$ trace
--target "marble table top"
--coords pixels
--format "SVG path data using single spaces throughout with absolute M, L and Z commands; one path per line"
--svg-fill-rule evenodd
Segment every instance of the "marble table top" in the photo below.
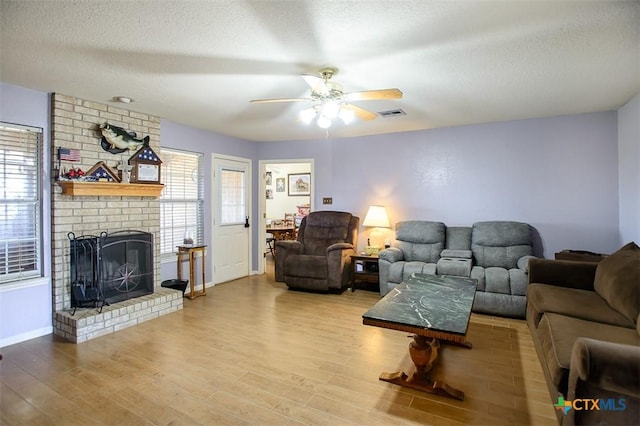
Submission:
M 463 335 L 466 334 L 477 285 L 477 280 L 457 277 L 431 275 L 427 274 L 412 274 L 409 279 L 394 288 L 363 315 L 363 319 L 394 323 L 407 326 Z

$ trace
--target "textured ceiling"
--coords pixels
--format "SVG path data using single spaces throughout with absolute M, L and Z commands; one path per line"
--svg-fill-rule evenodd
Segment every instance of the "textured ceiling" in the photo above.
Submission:
M 16 1 L 1 0 L 0 81 L 48 92 L 57 92 L 107 104 L 114 96 L 123 95 L 136 99 L 127 108 L 247 140 L 295 140 L 325 138 L 325 132 L 314 125 L 308 127 L 297 120 L 297 113 L 309 104 L 297 103 L 249 104 L 250 99 L 307 96 L 309 88 L 299 74 L 312 73 L 327 65 L 340 69 L 334 80 L 343 84 L 346 92 L 397 87 L 405 94 L 402 100 L 353 102 L 374 112 L 402 108 L 407 116 L 355 122 L 348 126 L 336 124 L 329 129 L 329 137 L 350 137 L 478 123 L 616 109 L 638 93 L 640 85 L 640 1 L 430 1 L 424 0 L 352 1 Z

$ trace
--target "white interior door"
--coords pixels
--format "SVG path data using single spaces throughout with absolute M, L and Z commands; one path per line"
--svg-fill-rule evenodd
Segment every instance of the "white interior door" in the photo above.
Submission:
M 250 203 L 251 161 L 246 159 L 213 156 L 213 198 L 214 202 L 213 227 L 213 240 L 214 244 L 213 259 L 214 272 L 213 277 L 214 284 L 228 281 L 250 275 L 250 236 L 251 228 L 244 226 L 249 219 Z

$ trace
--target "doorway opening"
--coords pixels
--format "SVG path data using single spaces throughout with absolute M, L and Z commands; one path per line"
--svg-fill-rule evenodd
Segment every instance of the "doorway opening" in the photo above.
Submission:
M 265 238 L 259 238 L 260 254 L 259 273 L 265 273 L 267 261 L 272 261 L 274 255 L 271 248 L 275 246 L 275 240 L 288 238 L 295 239 L 297 230 L 303 218 L 313 209 L 314 189 L 314 163 L 312 159 L 293 159 L 289 160 L 263 160 L 259 161 L 260 173 L 260 206 L 259 217 L 261 218 L 259 230 L 259 235 Z

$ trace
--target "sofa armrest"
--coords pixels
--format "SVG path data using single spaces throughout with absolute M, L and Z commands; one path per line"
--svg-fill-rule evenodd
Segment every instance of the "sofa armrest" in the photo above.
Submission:
M 599 401 L 599 407 L 607 406 L 603 410 L 570 409 L 562 419 L 562 425 L 631 424 L 640 424 L 640 385 L 638 379 L 640 375 L 640 346 L 615 343 L 586 338 L 577 338 L 572 348 L 567 394 L 567 400 Z
M 404 260 L 404 253 L 399 249 L 395 247 L 390 247 L 379 252 L 378 257 L 391 263 Z
M 301 254 L 303 251 L 303 245 L 301 242 L 294 240 L 277 240 L 275 243 L 275 262 L 274 269 L 275 281 L 280 282 L 284 282 L 284 264 L 287 256 Z
M 597 388 L 623 395 L 636 398 L 640 395 L 640 352 L 640 346 L 627 345 L 586 338 L 578 338 L 573 346 L 570 367 L 568 395 L 569 399 L 585 397 L 580 390 L 582 386 L 590 389 Z
M 346 243 L 342 242 L 343 243 L 336 243 L 329 246 L 328 246 L 326 250 L 328 255 L 331 251 L 339 250 L 354 250 L 354 246 L 350 243 Z
M 517 260 L 517 266 L 518 268 L 526 273 L 528 273 L 529 269 L 529 260 L 532 259 L 536 259 L 536 256 L 527 255 L 522 257 Z
M 327 257 L 327 268 L 328 266 L 327 284 L 330 289 L 340 289 L 343 287 L 350 281 L 352 273 L 351 262 L 351 255 L 355 254 L 354 246 L 350 243 L 336 243 L 329 246 L 326 251 Z
M 594 282 L 597 263 L 589 262 L 568 261 L 533 258 L 528 261 L 529 267 L 528 280 L 528 284 L 537 283 L 594 291 Z

